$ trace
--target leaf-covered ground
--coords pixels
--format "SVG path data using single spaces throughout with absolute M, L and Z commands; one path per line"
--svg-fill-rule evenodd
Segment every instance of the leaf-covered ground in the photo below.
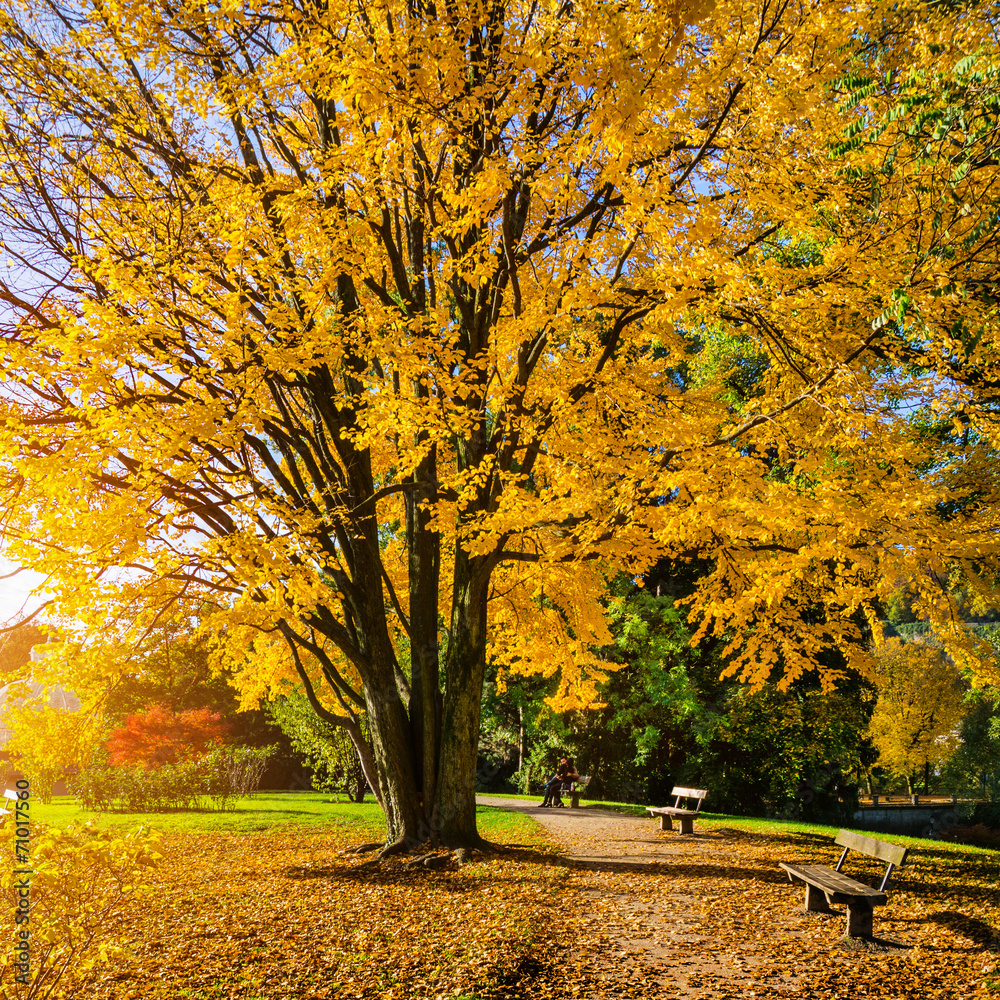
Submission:
M 818 832 L 791 828 L 754 831 L 701 822 L 692 838 L 660 831 L 654 820 L 570 810 L 533 812 L 567 846 L 563 859 L 569 884 L 588 901 L 570 921 L 574 945 L 551 996 L 648 995 L 682 997 L 877 997 L 882 998 L 1000 996 L 988 986 L 998 959 L 1000 903 L 997 878 L 1000 853 L 917 840 L 890 886 L 889 905 L 875 909 L 875 941 L 866 947 L 845 941 L 843 907 L 835 917 L 807 914 L 802 907 L 804 890 L 789 883 L 778 860 L 834 864 L 840 852 L 831 842 L 835 831 Z M 876 885 L 885 867 L 852 853 L 844 870 Z
M 894 883 L 889 905 L 875 912 L 876 947 L 866 951 L 843 946 L 841 917 L 818 917 L 801 911 L 801 890 L 788 884 L 777 860 L 833 861 L 831 838 L 808 832 L 753 832 L 703 824 L 694 838 L 659 832 L 654 821 L 578 810 L 534 811 L 561 843 L 562 854 L 528 816 L 483 812 L 488 835 L 511 849 L 439 871 L 406 869 L 400 860 L 372 866 L 342 850 L 370 836 L 357 822 L 328 829 L 297 828 L 248 834 L 178 832 L 167 836 L 170 857 L 152 873 L 153 892 L 113 933 L 128 940 L 134 956 L 85 992 L 96 1000 L 363 998 L 463 998 L 467 1000 L 561 997 L 960 997 L 989 995 L 984 978 L 997 962 L 998 854 L 927 843 L 915 850 Z
M 295 828 L 256 834 L 176 833 L 165 836 L 168 858 L 149 874 L 152 891 L 115 933 L 126 939 L 133 958 L 85 990 L 92 1000 L 175 1000 L 182 997 L 200 1000 L 344 997 L 395 998 L 473 996 L 492 984 L 519 977 L 518 967 L 536 953 L 548 950 L 550 929 L 558 925 L 561 870 L 553 865 L 554 851 L 539 829 L 524 818 L 502 814 L 486 818 L 485 830 L 495 838 L 522 844 L 517 849 L 435 872 L 405 868 L 405 860 L 387 860 L 376 867 L 343 850 L 379 833 L 355 823 L 330 830 Z

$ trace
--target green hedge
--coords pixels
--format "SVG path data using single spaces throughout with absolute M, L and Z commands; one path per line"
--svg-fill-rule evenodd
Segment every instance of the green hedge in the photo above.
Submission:
M 268 760 L 274 752 L 274 747 L 221 747 L 199 757 L 150 769 L 140 766 L 92 768 L 70 780 L 70 788 L 84 808 L 102 811 L 137 812 L 157 812 L 180 809 L 211 808 L 222 810 L 233 807 L 235 801 L 256 792 Z

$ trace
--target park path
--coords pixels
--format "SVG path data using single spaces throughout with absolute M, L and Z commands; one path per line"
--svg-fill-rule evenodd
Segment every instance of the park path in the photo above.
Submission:
M 560 862 L 573 872 L 572 883 L 585 901 L 587 912 L 577 914 L 573 923 L 594 996 L 627 993 L 646 996 L 720 998 L 724 997 L 785 996 L 796 991 L 795 977 L 769 960 L 767 942 L 736 927 L 720 928 L 718 882 L 729 882 L 746 861 L 726 833 L 699 831 L 687 836 L 660 831 L 658 821 L 595 809 L 539 808 L 538 802 L 478 795 L 477 802 L 527 814 L 545 828 L 561 847 Z M 775 933 L 795 933 L 794 926 L 774 927 Z M 742 877 L 771 873 L 746 871 Z

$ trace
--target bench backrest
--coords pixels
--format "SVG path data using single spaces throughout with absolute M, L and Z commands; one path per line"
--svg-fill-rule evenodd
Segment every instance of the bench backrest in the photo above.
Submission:
M 847 830 L 840 830 L 835 840 L 836 845 L 845 848 L 835 869 L 840 872 L 850 850 L 854 850 L 887 863 L 887 867 L 880 886 L 880 892 L 886 888 L 893 869 L 903 864 L 908 852 L 908 848 L 891 844 Z
M 847 830 L 841 830 L 835 840 L 836 844 L 849 850 L 854 850 L 898 867 L 903 864 L 907 854 L 907 848 L 891 844 Z
M 4 797 L 0 802 L 0 827 L 16 811 L 12 807 L 12 803 L 16 803 L 20 797 L 17 791 L 10 789 L 6 789 L 4 793 Z
M 672 790 L 670 794 L 676 796 L 674 804 L 674 808 L 680 808 L 681 799 L 696 799 L 697 803 L 695 807 L 695 811 L 699 811 L 703 800 L 707 796 L 708 791 L 703 789 L 685 788 L 675 786 Z

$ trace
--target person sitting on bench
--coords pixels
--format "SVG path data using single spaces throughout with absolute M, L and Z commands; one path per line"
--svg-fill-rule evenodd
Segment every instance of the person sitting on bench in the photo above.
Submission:
M 573 758 L 566 758 L 567 772 L 563 780 L 561 785 L 554 798 L 553 804 L 562 807 L 564 804 L 561 799 L 561 793 L 564 792 L 568 793 L 572 792 L 575 782 L 579 780 L 580 776 L 576 768 L 575 763 Z
M 558 766 L 556 774 L 546 783 L 544 799 L 540 807 L 549 807 L 556 803 L 561 804 L 559 793 L 562 785 L 569 773 L 568 758 L 562 757 Z

